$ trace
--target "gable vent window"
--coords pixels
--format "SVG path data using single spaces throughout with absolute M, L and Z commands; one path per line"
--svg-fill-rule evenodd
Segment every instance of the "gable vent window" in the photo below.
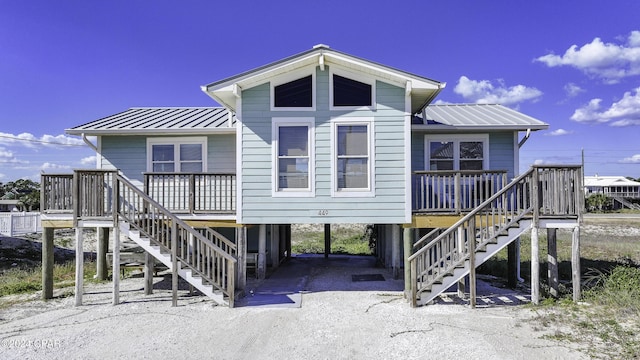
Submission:
M 279 108 L 296 108 L 313 107 L 313 79 L 311 75 L 305 77 L 282 84 L 274 87 L 274 107 Z
M 335 74 L 333 74 L 333 106 L 338 107 L 349 107 L 372 106 L 372 85 L 354 80 Z

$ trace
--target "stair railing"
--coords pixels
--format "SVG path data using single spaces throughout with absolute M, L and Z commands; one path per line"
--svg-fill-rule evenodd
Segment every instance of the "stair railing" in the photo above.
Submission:
M 411 269 L 412 304 L 416 307 L 418 295 L 449 274 L 457 267 L 463 266 L 468 259 L 474 268 L 479 265 L 474 262 L 476 250 L 486 250 L 486 246 L 525 217 L 535 212 L 535 216 L 580 215 L 583 202 L 583 193 L 581 183 L 581 166 L 534 166 L 501 189 L 449 228 L 430 241 L 426 238 L 433 237 L 433 233 L 429 233 L 415 243 L 420 244 L 409 258 Z
M 201 277 L 204 283 L 209 284 L 223 293 L 228 297 L 229 306 L 233 307 L 235 287 L 235 276 L 237 261 L 233 255 L 236 249 L 235 245 L 213 230 L 207 231 L 203 234 L 189 225 L 166 209 L 125 178 L 118 174 L 115 178 L 115 193 L 119 194 L 116 212 L 118 217 L 127 222 L 144 236 L 149 238 L 152 244 L 158 246 L 164 251 L 172 254 L 174 263 L 183 268 L 190 269 L 195 276 Z

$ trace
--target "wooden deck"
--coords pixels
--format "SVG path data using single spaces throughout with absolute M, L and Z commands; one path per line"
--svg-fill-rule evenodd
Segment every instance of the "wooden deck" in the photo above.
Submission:
M 228 173 L 146 173 L 142 190 L 162 206 L 190 224 L 210 227 L 215 226 L 235 226 L 236 204 L 236 175 Z M 502 188 L 507 182 L 506 171 L 423 171 L 412 174 L 412 210 L 415 215 L 412 223 L 417 227 L 431 227 L 452 224 Z M 43 224 L 48 227 L 71 227 L 79 221 L 109 221 L 112 217 L 113 196 L 112 192 L 114 175 L 118 173 L 110 170 L 79 170 L 72 174 L 43 174 L 41 182 L 42 186 L 41 197 Z

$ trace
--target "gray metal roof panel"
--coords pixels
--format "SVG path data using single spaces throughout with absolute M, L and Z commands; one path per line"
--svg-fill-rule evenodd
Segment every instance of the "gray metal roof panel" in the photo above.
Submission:
M 234 129 L 229 124 L 229 114 L 228 109 L 210 107 L 206 108 L 132 108 L 122 112 L 65 130 L 71 134 L 101 134 L 116 133 L 120 134 L 130 132 L 134 133 L 168 131 L 168 132 L 179 131 L 183 132 L 187 131 L 210 130 L 218 129 L 223 130 Z M 231 125 L 235 127 L 235 117 Z
M 423 122 L 426 126 L 433 125 L 442 125 L 460 128 L 483 128 L 481 127 L 495 128 L 516 129 L 529 128 L 533 130 L 539 130 L 548 128 L 548 124 L 532 117 L 498 104 L 432 104 L 425 108 Z

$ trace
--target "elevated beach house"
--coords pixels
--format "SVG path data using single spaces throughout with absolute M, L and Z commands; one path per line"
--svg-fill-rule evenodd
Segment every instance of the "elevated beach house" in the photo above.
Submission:
M 635 181 L 622 176 L 600 176 L 596 174 L 595 176 L 584 176 L 585 195 L 590 196 L 596 194 L 602 194 L 612 199 L 614 208 L 618 209 L 626 207 L 633 209 L 640 209 L 640 204 L 639 206 L 636 199 L 640 199 L 640 182 Z
M 173 271 L 175 287 L 179 275 L 216 301 L 231 305 L 245 285 L 248 268 L 254 268 L 258 278 L 291 256 L 291 224 L 341 224 L 345 223 L 372 224 L 376 234 L 376 257 L 397 276 L 405 278 L 407 296 L 414 305 L 428 303 L 444 290 L 467 276 L 475 292 L 475 268 L 502 248 L 513 243 L 521 233 L 546 228 L 578 228 L 582 197 L 580 166 L 538 166 L 519 174 L 519 149 L 533 132 L 549 127 L 545 123 L 501 105 L 460 104 L 432 105 L 446 84 L 318 45 L 312 49 L 234 76 L 202 86 L 202 90 L 222 107 L 200 108 L 134 108 L 66 130 L 68 134 L 96 137 L 97 169 L 76 171 L 73 175 L 44 174 L 42 178 L 42 206 L 46 248 L 55 227 L 101 227 L 97 272 L 104 272 L 105 233 L 112 229 L 117 241 L 125 235 L 145 250 L 148 275 L 155 259 Z M 112 251 L 115 274 L 120 263 L 118 242 Z M 81 275 L 78 280 L 77 303 L 81 303 Z M 114 304 L 117 300 L 117 275 L 114 279 Z M 47 296 L 49 281 L 44 281 Z

